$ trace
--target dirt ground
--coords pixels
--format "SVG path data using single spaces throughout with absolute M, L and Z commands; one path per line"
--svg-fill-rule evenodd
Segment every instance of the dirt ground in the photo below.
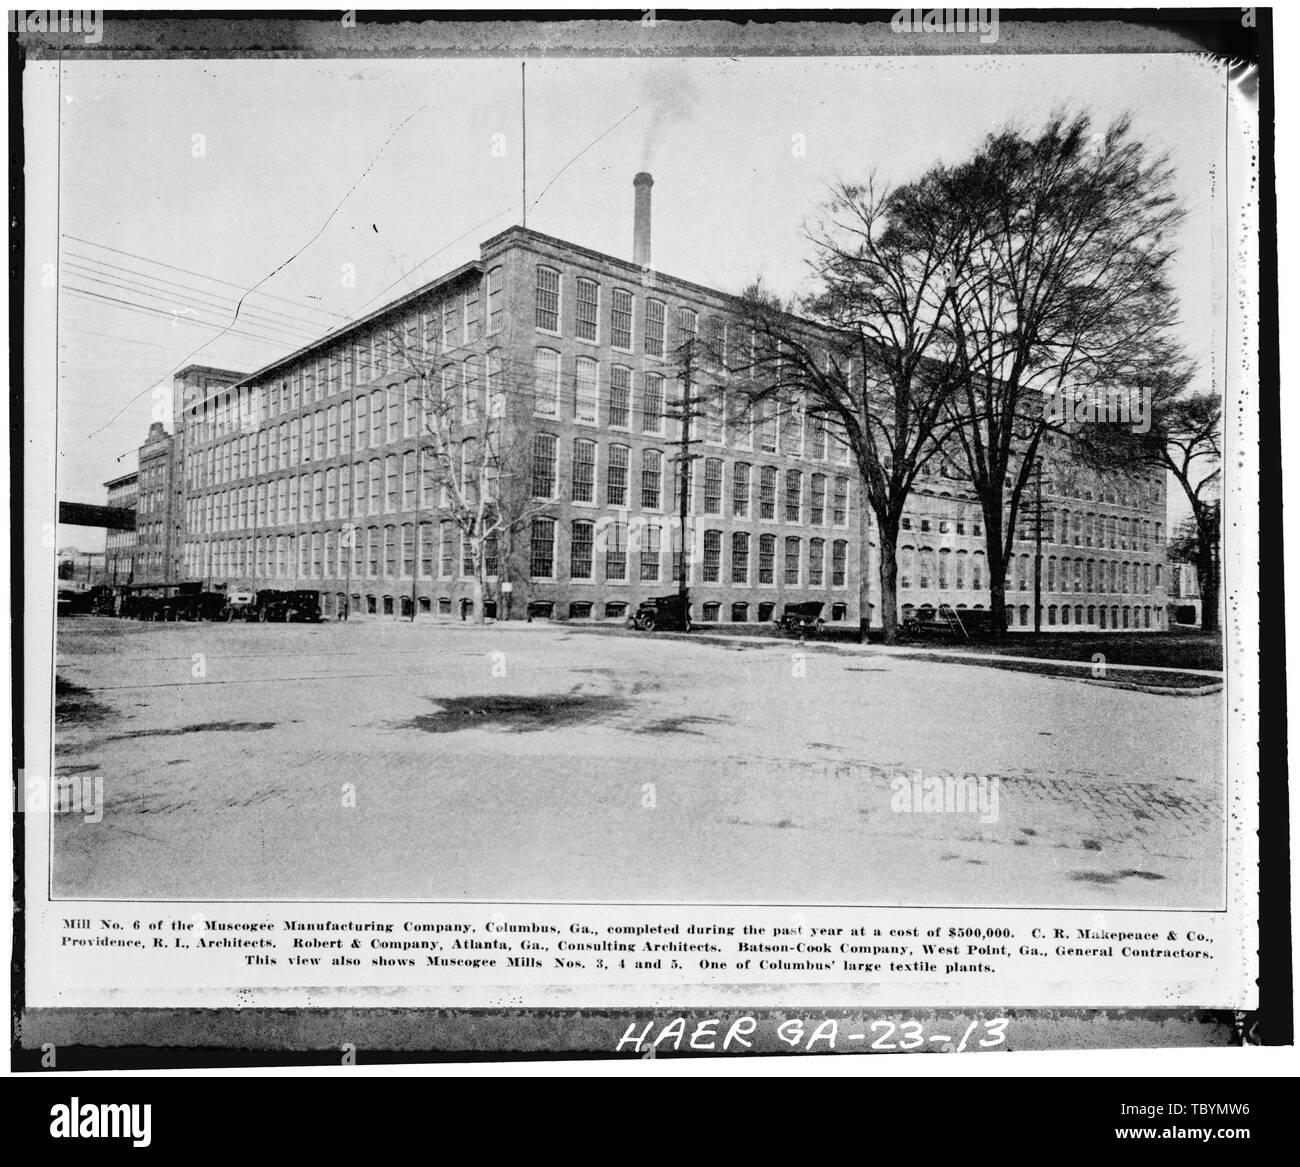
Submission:
M 589 636 L 554 625 L 362 622 L 316 625 L 145 624 L 86 616 L 60 622 L 55 767 L 61 777 L 103 777 L 103 821 L 62 814 L 54 819 L 54 889 L 57 896 L 102 898 L 426 900 L 1213 907 L 1223 902 L 1222 696 L 1172 697 L 854 648 L 762 640 L 699 644 L 644 635 Z M 922 804 L 916 783 L 949 775 L 977 778 L 998 802 L 971 809 Z

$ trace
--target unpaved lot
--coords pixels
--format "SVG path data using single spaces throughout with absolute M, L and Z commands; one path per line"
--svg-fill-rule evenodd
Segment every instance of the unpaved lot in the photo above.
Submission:
M 772 641 L 692 643 L 643 635 L 595 636 L 553 625 L 467 626 L 462 624 L 158 625 L 91 617 L 60 622 L 57 773 L 104 779 L 103 821 L 60 814 L 54 822 L 56 896 L 185 899 L 515 900 L 1215 907 L 1222 903 L 1222 698 L 1170 697 L 838 646 Z M 899 774 L 927 778 L 956 774 L 996 781 L 997 812 L 900 805 Z

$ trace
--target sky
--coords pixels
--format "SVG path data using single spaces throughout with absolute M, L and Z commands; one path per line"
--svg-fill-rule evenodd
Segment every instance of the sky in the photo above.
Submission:
M 478 255 L 478 243 L 521 219 L 520 61 L 488 60 L 63 62 L 60 97 L 29 71 L 27 152 L 57 150 L 59 246 L 59 493 L 62 498 L 102 503 L 104 481 L 135 468 L 135 452 L 155 415 L 151 389 L 187 362 L 253 371 L 350 317 L 373 309 Z M 1186 215 L 1175 276 L 1183 311 L 1182 338 L 1201 363 L 1204 387 L 1222 385 L 1224 66 L 1196 56 L 1099 56 L 640 59 L 534 59 L 528 65 L 528 226 L 600 251 L 631 258 L 632 176 L 643 168 L 654 174 L 653 249 L 658 270 L 732 292 L 758 276 L 784 295 L 808 288 L 803 229 L 837 178 L 909 181 L 937 161 L 960 162 L 989 133 L 1012 123 L 1032 133 L 1054 109 L 1087 110 L 1102 124 L 1127 111 L 1140 137 L 1171 158 Z M 242 292 L 263 280 L 233 333 L 212 340 Z M 102 533 L 70 527 L 59 540 L 85 548 L 102 546 Z M 54 123 L 50 100 L 60 105 L 58 135 L 32 131 Z

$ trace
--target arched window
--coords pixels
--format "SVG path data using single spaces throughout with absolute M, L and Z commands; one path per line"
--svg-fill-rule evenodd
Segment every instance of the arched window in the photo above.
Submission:
M 928 547 L 924 547 L 919 550 L 918 586 L 923 590 L 933 588 L 936 565 L 935 556 L 933 549 Z
M 642 455 L 641 492 L 641 508 L 648 510 L 661 510 L 662 498 L 663 456 L 660 451 L 653 449 L 646 449 Z
M 547 348 L 536 348 L 534 355 L 534 412 L 537 416 L 550 417 L 558 417 L 560 394 L 560 355 L 557 351 Z
M 900 549 L 898 569 L 899 569 L 898 586 L 903 589 L 910 589 L 916 576 L 916 549 L 910 545 L 905 545 Z

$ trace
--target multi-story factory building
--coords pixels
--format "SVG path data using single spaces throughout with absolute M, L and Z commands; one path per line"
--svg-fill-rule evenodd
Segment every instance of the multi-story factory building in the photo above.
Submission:
M 728 369 L 727 346 L 741 341 L 734 297 L 653 270 L 649 264 L 649 176 L 637 176 L 633 261 L 612 257 L 517 226 L 483 242 L 478 259 L 247 377 L 215 369 L 177 375 L 175 396 L 176 546 L 178 577 L 239 586 L 319 589 L 329 614 L 459 613 L 475 594 L 475 546 L 456 516 L 484 445 L 494 449 L 491 482 L 511 520 L 482 549 L 484 599 L 500 616 L 619 619 L 644 598 L 676 591 L 682 451 L 688 455 L 688 581 L 697 622 L 753 622 L 773 617 L 786 602 L 822 601 L 828 622 L 857 623 L 863 574 L 876 594 L 874 555 L 862 550 L 862 500 L 848 450 L 827 428 L 798 409 L 753 408 Z M 1160 609 L 1158 557 L 1137 549 L 1144 519 L 1158 546 L 1164 492 L 1110 502 L 1099 485 L 1094 499 L 1053 497 L 1064 523 L 1044 601 L 1060 627 L 1122 626 L 1122 611 Z M 987 604 L 977 509 L 957 482 L 926 483 L 901 540 L 900 605 Z M 695 412 L 685 447 L 673 405 L 683 381 L 682 351 L 699 353 L 689 371 Z M 448 482 L 444 438 L 432 415 L 453 418 L 463 443 L 461 477 Z M 1018 618 L 1022 596 L 1017 590 L 1007 603 Z
M 105 580 L 111 585 L 127 585 L 133 582 L 135 573 L 136 533 L 134 529 L 128 530 L 110 529 L 106 531 L 105 546 Z M 133 471 L 105 482 L 106 506 L 132 511 L 136 509 L 138 490 L 138 471 Z

